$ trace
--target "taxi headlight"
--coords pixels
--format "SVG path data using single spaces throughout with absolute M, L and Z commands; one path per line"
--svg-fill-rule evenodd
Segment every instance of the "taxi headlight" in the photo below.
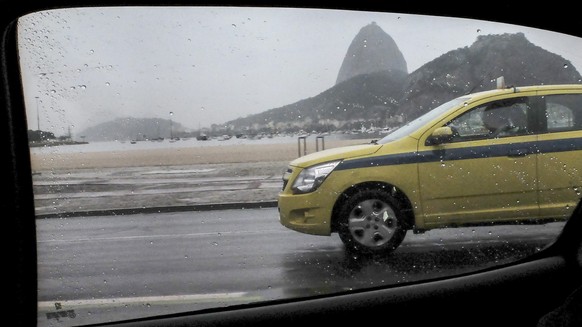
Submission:
M 342 160 L 337 161 L 329 162 L 312 166 L 304 169 L 299 173 L 292 186 L 293 193 L 307 193 L 315 191 L 323 182 L 326 178 L 335 168 Z

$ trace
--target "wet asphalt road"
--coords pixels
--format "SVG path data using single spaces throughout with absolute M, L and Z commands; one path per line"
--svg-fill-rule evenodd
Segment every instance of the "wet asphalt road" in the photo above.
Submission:
M 337 235 L 329 237 L 306 235 L 289 230 L 279 224 L 277 208 L 180 212 L 107 216 L 37 219 L 38 236 L 39 326 L 64 326 L 161 314 L 284 298 L 307 296 L 387 284 L 398 284 L 466 272 L 518 259 L 540 250 L 557 236 L 563 223 L 541 225 L 477 227 L 436 230 L 416 235 L 410 232 L 399 249 L 391 255 L 379 258 L 360 257 L 346 253 Z

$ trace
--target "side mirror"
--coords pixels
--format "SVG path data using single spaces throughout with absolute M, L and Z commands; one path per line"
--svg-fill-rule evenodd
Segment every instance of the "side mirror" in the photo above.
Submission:
M 424 144 L 428 146 L 433 145 L 437 145 L 445 143 L 451 142 L 454 136 L 453 130 L 450 126 L 446 126 L 444 127 L 440 127 L 434 130 L 430 136 L 429 136 Z

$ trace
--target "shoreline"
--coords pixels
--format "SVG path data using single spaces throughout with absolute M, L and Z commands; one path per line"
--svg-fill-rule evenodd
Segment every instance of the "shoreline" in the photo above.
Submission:
M 269 144 L 251 144 L 223 145 L 196 147 L 164 148 L 141 149 L 124 151 L 78 152 L 64 153 L 51 152 L 45 153 L 31 152 L 31 167 L 33 171 L 112 168 L 158 166 L 180 166 L 208 164 L 271 162 L 291 161 L 299 157 L 298 143 L 271 143 Z M 326 141 L 325 150 L 337 147 L 369 143 L 368 139 L 352 139 L 348 140 L 340 140 Z M 308 143 L 306 149 L 308 154 L 316 151 L 314 143 Z

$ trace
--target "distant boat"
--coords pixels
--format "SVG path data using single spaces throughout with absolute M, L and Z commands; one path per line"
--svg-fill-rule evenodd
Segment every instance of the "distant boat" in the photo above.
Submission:
M 299 132 L 297 136 L 301 138 L 305 138 L 310 136 L 311 134 L 311 133 L 303 131 L 299 131 Z
M 224 141 L 228 140 L 232 138 L 232 136 L 226 134 L 224 135 L 223 135 L 219 137 L 218 138 L 219 141 Z

